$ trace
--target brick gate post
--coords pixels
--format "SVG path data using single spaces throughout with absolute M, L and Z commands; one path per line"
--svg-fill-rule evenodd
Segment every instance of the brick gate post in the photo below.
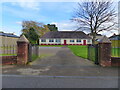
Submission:
M 17 64 L 20 65 L 25 65 L 28 61 L 28 46 L 29 42 L 25 36 L 23 35 L 18 39 L 17 44 Z
M 111 66 L 111 42 L 105 35 L 100 41 L 98 44 L 99 46 L 99 50 L 98 54 L 99 52 L 99 58 L 98 56 L 99 62 L 99 64 L 102 66 Z

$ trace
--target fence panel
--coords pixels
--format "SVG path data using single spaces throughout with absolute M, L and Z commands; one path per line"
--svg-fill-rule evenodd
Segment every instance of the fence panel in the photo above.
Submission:
M 17 46 L 15 45 L 2 45 L 4 46 L 0 46 L 0 56 L 16 56 L 17 54 Z
M 95 64 L 99 64 L 98 57 L 98 45 L 97 44 L 95 45 L 88 45 L 88 59 L 92 61 L 94 61 Z
M 112 42 L 111 46 L 112 46 L 111 52 L 111 56 L 114 57 L 120 57 L 120 40 L 111 40 L 111 44 Z
M 111 56 L 114 57 L 120 57 L 120 47 L 114 47 L 112 46 L 111 52 Z

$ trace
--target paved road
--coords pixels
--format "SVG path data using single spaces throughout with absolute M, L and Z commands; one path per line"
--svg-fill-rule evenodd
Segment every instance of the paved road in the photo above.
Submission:
M 118 86 L 118 69 L 113 67 L 110 67 L 104 68 L 96 65 L 92 62 L 88 60 L 76 56 L 68 49 L 70 48 L 62 47 L 41 47 L 40 50 L 40 55 L 43 56 L 42 58 L 37 60 L 30 65 L 26 66 L 4 66 L 2 71 L 4 75 L 3 78 L 3 87 L 22 87 L 24 86 L 23 85 L 27 83 L 27 85 L 25 86 L 23 87 L 28 87 L 30 85 L 31 85 L 30 87 L 80 87 L 82 88 L 87 87 L 91 88 L 96 87 L 105 87 L 109 88 L 113 87 L 114 88 Z M 31 75 L 29 78 L 28 75 Z M 58 78 L 53 78 L 56 77 Z M 41 77 L 42 76 L 44 77 Z
M 117 88 L 118 86 L 118 81 L 117 83 L 118 79 L 115 77 L 74 77 L 76 76 L 68 77 L 69 76 L 63 77 L 54 77 L 50 76 L 52 77 L 38 76 L 15 76 L 9 75 L 11 76 L 3 76 L 3 82 L 2 87 L 5 88 Z

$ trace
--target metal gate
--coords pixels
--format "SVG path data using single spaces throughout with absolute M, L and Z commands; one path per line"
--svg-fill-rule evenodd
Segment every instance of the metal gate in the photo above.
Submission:
M 29 44 L 28 47 L 28 62 L 30 62 L 34 60 L 38 57 L 39 57 L 39 46 L 37 45 L 33 45 Z
M 95 64 L 99 64 L 98 56 L 99 58 L 98 49 L 99 51 L 98 46 L 98 44 L 94 45 L 88 45 L 88 59 L 92 61 L 94 61 Z
M 31 62 L 32 60 L 32 45 L 30 43 L 28 46 L 28 62 Z

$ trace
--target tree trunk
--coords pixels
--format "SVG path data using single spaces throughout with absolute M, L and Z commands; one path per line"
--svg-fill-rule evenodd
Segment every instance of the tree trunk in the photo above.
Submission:
M 94 45 L 95 44 L 96 34 L 97 33 L 93 32 L 92 44 Z

